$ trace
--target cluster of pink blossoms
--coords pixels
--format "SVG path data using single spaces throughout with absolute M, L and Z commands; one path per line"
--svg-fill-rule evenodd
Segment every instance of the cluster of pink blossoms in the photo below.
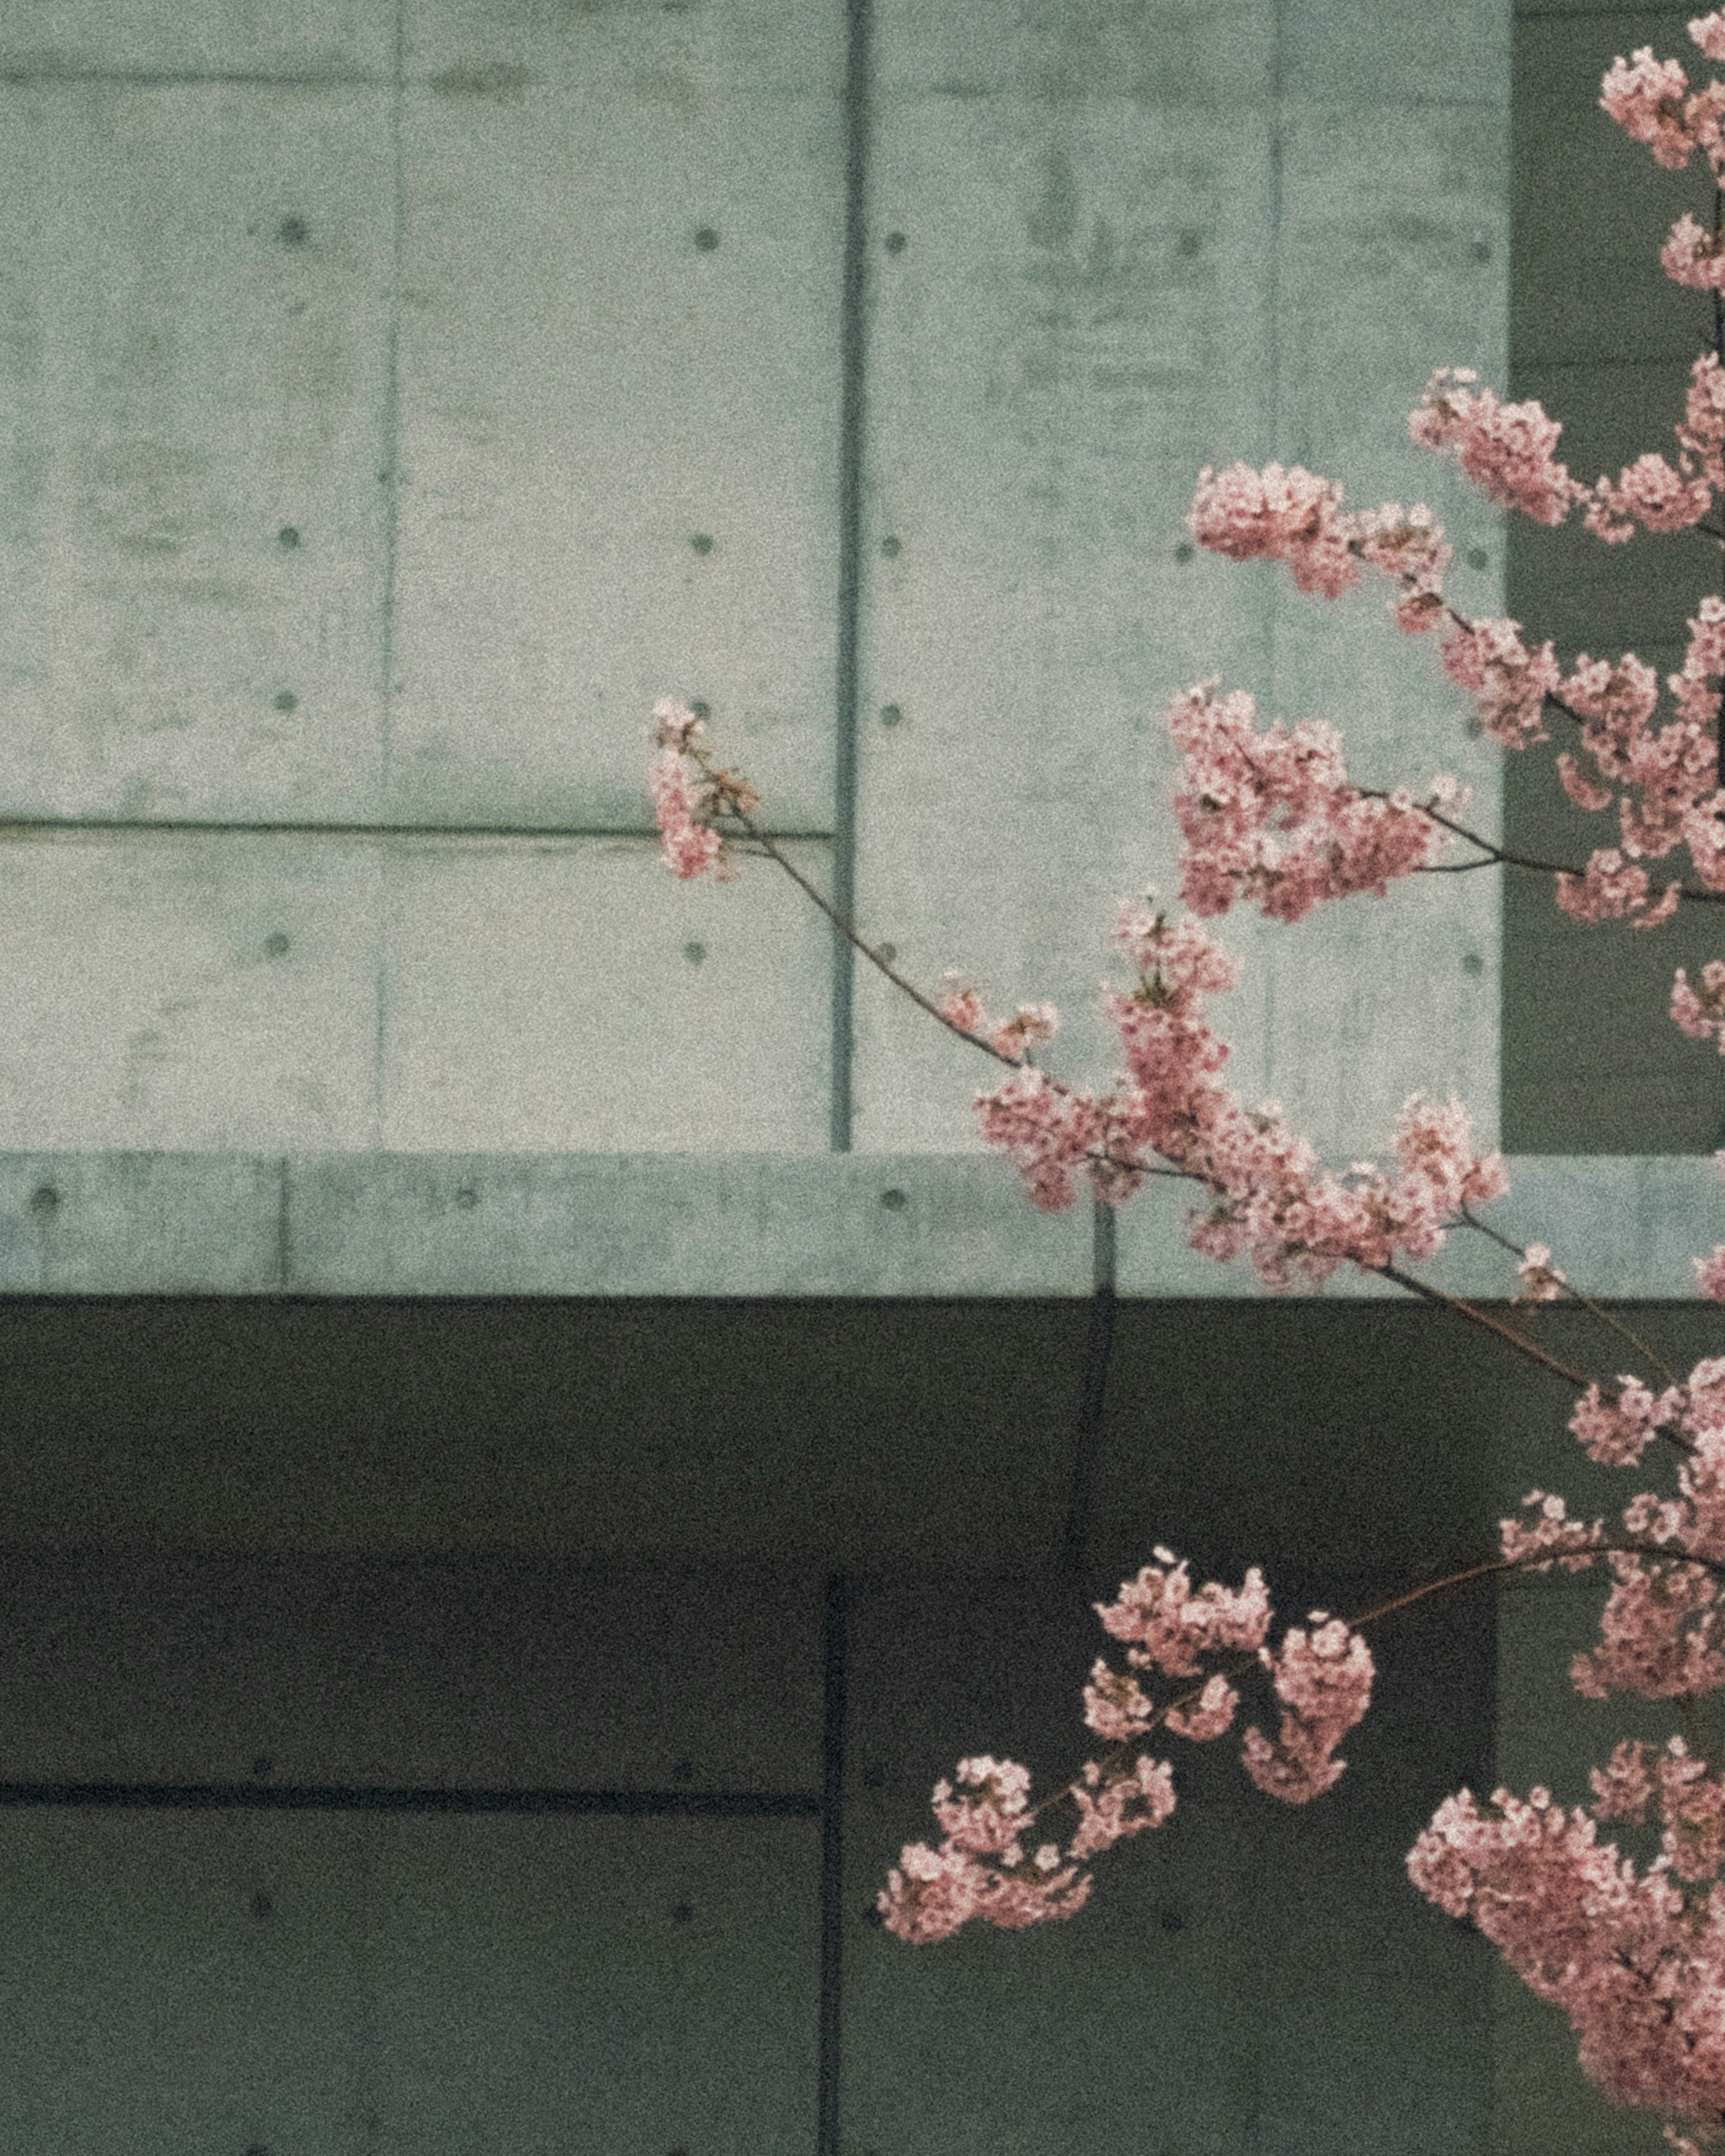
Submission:
M 1244 898 L 1270 917 L 1296 922 L 1319 904 L 1363 892 L 1382 897 L 1392 881 L 1430 865 L 1450 842 L 1451 834 L 1404 794 L 1369 798 L 1349 783 L 1337 730 L 1320 721 L 1257 731 L 1254 699 L 1242 691 L 1216 698 L 1212 680 L 1183 692 L 1170 708 L 1168 726 L 1183 760 L 1172 806 L 1184 840 L 1181 896 L 1199 916 L 1218 916 Z M 1431 787 L 1431 805 L 1454 814 L 1466 799 L 1453 781 L 1440 778 Z
M 1617 2103 L 1646 2106 L 1713 2130 L 1725 2122 L 1725 1895 L 1717 1881 L 1725 1850 L 1725 1785 L 1674 1738 L 1650 1774 L 1643 1746 L 1620 1745 L 1609 1769 L 1595 1772 L 1592 1812 L 1567 1810 L 1539 1788 L 1524 1802 L 1500 1789 L 1483 1808 L 1465 1790 L 1445 1801 L 1408 1857 L 1414 1883 L 1450 1915 L 1473 1922 L 1536 1994 L 1563 2009 L 1579 2037 L 1582 2068 Z M 1661 1853 L 1643 1871 L 1597 1836 L 1596 1820 L 1641 1820 L 1656 1799 L 1663 1827 Z
M 1394 1137 L 1398 1165 L 1393 1174 L 1362 1163 L 1340 1176 L 1322 1168 L 1308 1142 L 1291 1130 L 1276 1102 L 1250 1111 L 1215 1078 L 1230 1051 L 1204 1019 L 1202 996 L 1234 985 L 1234 964 L 1193 921 L 1173 921 L 1144 906 L 1127 908 L 1114 933 L 1140 972 L 1136 990 L 1108 992 L 1106 1001 L 1125 1050 L 1128 1070 L 1106 1096 L 1062 1086 L 1028 1066 L 977 1100 L 985 1139 L 1008 1152 L 1025 1178 L 1034 1202 L 1050 1211 L 1071 1202 L 1075 1176 L 1087 1173 L 1097 1194 L 1115 1203 L 1133 1193 L 1160 1161 L 1208 1188 L 1212 1201 L 1193 1221 L 1192 1246 L 1221 1260 L 1248 1255 L 1270 1286 L 1320 1286 L 1344 1262 L 1379 1270 L 1401 1259 L 1433 1256 L 1463 1207 L 1501 1195 L 1507 1186 L 1500 1156 L 1474 1153 L 1467 1112 L 1455 1099 L 1440 1106 L 1414 1096 L 1404 1110 Z
M 937 1783 L 932 1804 L 944 1836 L 939 1846 L 907 1845 L 877 1902 L 884 1923 L 897 1936 L 917 1944 L 948 1937 L 973 1918 L 1011 1929 L 1075 1914 L 1088 1898 L 1091 1876 L 1080 1867 L 1117 1841 L 1163 1825 L 1177 1805 L 1171 1764 L 1142 1753 L 1126 1761 L 1117 1756 L 1159 1726 L 1191 1742 L 1210 1742 L 1231 1727 L 1240 1693 L 1219 1671 L 1155 1702 L 1136 1679 L 1098 1660 L 1085 1691 L 1086 1725 L 1118 1749 L 1107 1765 L 1091 1759 L 1060 1796 L 1076 1810 L 1077 1825 L 1064 1850 L 1051 1840 L 1025 1853 L 1033 1821 L 1026 1768 L 988 1757 L 959 1762 L 955 1782 Z M 1245 1732 L 1242 1762 L 1258 1787 L 1291 1803 L 1304 1802 L 1333 1784 L 1343 1768 L 1334 1748 L 1368 1710 L 1373 1668 L 1365 1642 L 1345 1625 L 1315 1611 L 1312 1631 L 1290 1627 L 1277 1652 L 1264 1645 L 1272 1612 L 1260 1573 L 1252 1569 L 1238 1591 L 1211 1581 L 1194 1591 L 1188 1565 L 1159 1547 L 1154 1559 L 1096 1612 L 1136 1670 L 1179 1681 L 1203 1676 L 1205 1660 L 1223 1655 L 1267 1671 L 1281 1710 L 1279 1735 L 1271 1741 L 1255 1726 Z

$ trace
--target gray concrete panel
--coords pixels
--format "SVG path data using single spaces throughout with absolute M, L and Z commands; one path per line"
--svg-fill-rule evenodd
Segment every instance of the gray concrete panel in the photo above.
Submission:
M 359 1820 L 276 1815 L 98 1813 L 28 1808 L 0 1813 L 0 1909 L 15 1950 L 0 1971 L 0 2006 L 13 2057 L 0 2094 L 0 2140 L 43 2156 L 214 2156 L 253 2145 L 336 2156 L 367 2146 L 368 2046 L 362 2014 L 362 1923 L 369 1830 Z
M 830 829 L 844 140 L 834 77 L 842 23 L 836 5 L 784 13 L 768 41 L 759 8 L 726 9 L 696 26 L 658 10 L 414 10 L 414 80 L 403 116 L 402 466 L 390 800 L 401 818 L 640 825 L 652 704 L 670 691 L 706 703 L 726 757 L 747 767 L 780 825 Z M 748 60 L 772 44 L 779 64 L 753 82 Z
M 1030 1213 L 1016 1178 L 992 1159 L 915 1157 L 701 1159 L 680 1156 L 410 1157 L 377 1155 L 298 1160 L 290 1168 L 289 1280 L 311 1293 L 347 1295 L 388 1281 L 388 1293 L 467 1294 L 482 1279 L 511 1294 L 820 1296 L 864 1291 L 893 1296 L 955 1294 L 1073 1295 L 1088 1292 L 1091 1276 L 1091 1223 L 1081 1209 L 1053 1219 Z
M 1358 109 L 1293 101 L 1286 112 L 1277 292 L 1278 443 L 1283 456 L 1341 482 L 1350 505 L 1427 502 L 1457 544 L 1456 598 L 1473 611 L 1498 611 L 1500 521 L 1450 469 L 1409 442 L 1406 419 L 1435 366 L 1471 364 L 1501 383 L 1503 367 L 1505 117 L 1501 85 L 1491 103 L 1430 106 L 1409 102 Z M 1224 923 L 1224 938 L 1266 976 L 1262 1083 L 1327 1153 L 1382 1157 L 1403 1101 L 1412 1092 L 1461 1094 L 1486 1143 L 1495 1132 L 1497 896 L 1491 876 L 1421 878 L 1380 902 L 1359 901 L 1330 907 L 1294 928 Z M 1497 751 L 1466 737 L 1463 701 L 1442 675 L 1435 650 L 1393 626 L 1381 585 L 1333 603 L 1299 596 L 1280 572 L 1272 573 L 1276 650 L 1266 718 L 1327 717 L 1342 728 L 1351 774 L 1364 785 L 1425 787 L 1442 771 L 1472 788 L 1470 817 L 1488 833 L 1497 824 Z M 1398 204 L 1386 217 L 1383 175 L 1399 173 Z M 1417 98 L 1421 72 L 1409 66 L 1404 95 Z M 1312 52 L 1326 49 L 1312 24 Z
M 7 475 L 0 494 L 0 699 L 10 746 L 3 801 L 15 811 L 63 815 L 338 818 L 374 813 L 377 800 L 385 283 L 390 270 L 386 92 L 364 88 L 100 82 L 0 88 L 0 169 L 18 239 L 0 277 L 0 398 Z
M 208 75 L 265 74 L 330 79 L 386 70 L 393 49 L 394 9 L 390 0 L 302 0 L 290 10 L 269 4 L 269 0 L 207 0 L 193 8 L 179 0 L 11 0 L 0 13 L 0 71 L 28 74 L 82 74 Z
M 558 1558 L 345 1559 L 312 1556 L 38 1555 L 12 1552 L 3 1589 L 8 1652 L 0 1666 L 5 1779 L 621 1790 L 816 1792 L 819 1784 L 820 1586 L 810 1573 L 593 1571 Z
M 1467 0 L 1467 4 L 1435 10 L 1420 0 L 1287 0 L 1283 12 L 1282 64 L 1289 92 L 1303 101 L 1365 106 L 1391 102 L 1418 105 L 1501 101 L 1510 61 L 1509 11 L 1502 0 Z M 1398 171 L 1392 184 L 1401 187 L 1404 175 Z
M 462 1819 L 18 1810 L 0 1818 L 8 1935 L 28 1946 L 3 1979 L 5 2014 L 20 2055 L 0 2099 L 0 2133 L 43 2156 L 207 2156 L 249 2145 L 339 2156 L 363 2148 L 476 2156 L 557 2147 L 657 2153 L 677 2139 L 724 2152 L 807 2147 L 814 2107 L 819 1830 L 814 1821 Z
M 668 113 L 697 105 L 713 90 L 838 95 L 843 80 L 843 16 L 830 0 L 812 8 L 792 0 L 713 0 L 700 7 L 656 0 L 403 0 L 406 62 L 412 79 L 453 95 L 511 95 L 542 84 L 563 90 L 599 83 L 662 103 Z
M 910 0 L 881 0 L 875 10 L 875 80 L 888 97 L 927 93 L 937 99 L 1011 94 L 1050 106 L 1118 96 L 1144 108 L 1226 108 L 1254 105 L 1267 94 L 1274 62 L 1275 8 L 1265 0 L 986 0 L 963 8 L 928 8 Z
M 1137 102 L 1119 93 L 942 95 L 938 38 L 924 59 L 923 88 L 882 93 L 872 190 L 883 249 L 871 274 L 859 882 L 863 921 L 924 981 L 967 970 L 999 1006 L 1050 997 L 1061 1005 L 1073 1041 L 1063 1070 L 1109 1061 L 1095 994 L 1117 903 L 1153 879 L 1169 884 L 1176 851 L 1164 794 L 1174 766 L 1163 717 L 1173 692 L 1219 667 L 1237 674 L 1262 653 L 1261 591 L 1190 557 L 1182 522 L 1200 462 L 1245 450 L 1263 432 L 1268 381 L 1263 294 L 1268 264 L 1269 143 L 1227 138 L 1209 111 Z M 950 1048 L 864 976 L 858 990 L 858 1143 L 950 1149 L 968 1137 L 967 1082 Z M 905 75 L 922 26 L 890 16 L 881 29 L 884 80 Z M 1209 32 L 1225 50 L 1230 17 Z
M 83 833 L 16 843 L 0 854 L 0 978 L 18 1019 L 12 1051 L 0 1055 L 0 1128 L 27 1147 L 69 1148 L 103 1137 L 134 1150 L 420 1149 L 818 1148 L 825 1137 L 827 928 L 795 896 L 754 872 L 734 891 L 675 884 L 644 839 L 516 842 L 167 834 L 145 839 Z
M 814 2138 L 819 1830 L 815 1820 L 391 1820 L 381 1829 L 375 1947 L 375 2030 L 387 2150 L 434 2156 L 516 2156 L 520 2150 L 567 2148 L 651 2156 L 678 2145 L 727 2156 L 801 2156 Z
M 1004 1163 L 972 1156 L 702 1157 L 672 1153 L 509 1155 L 44 1152 L 0 1154 L 0 1294 L 373 1296 L 1083 1298 L 1093 1285 L 1089 1212 L 1036 1214 Z M 1713 1162 L 1691 1157 L 1512 1158 L 1512 1192 L 1489 1216 L 1505 1235 L 1548 1243 L 1584 1287 L 1599 1296 L 1694 1302 L 1693 1260 L 1721 1240 L 1725 1209 Z M 1220 1267 L 1187 1247 L 1190 1196 L 1178 1183 L 1158 1184 L 1118 1215 L 1118 1281 L 1122 1297 L 1204 1301 L 1262 1299 L 1264 1290 L 1245 1260 Z M 1420 1270 L 1448 1291 L 1494 1301 L 1514 1293 L 1513 1263 L 1481 1237 L 1455 1231 L 1445 1253 Z M 1389 1284 L 1338 1272 L 1325 1299 L 1402 1298 Z
M 0 850 L 0 979 L 14 1020 L 0 1064 L 0 1124 L 28 1145 L 68 1149 L 104 1140 L 141 1151 L 170 1146 L 214 1152 L 374 1144 L 378 864 L 366 850 L 290 840 L 171 837 L 126 839 L 84 833 L 13 844 Z
M 735 887 L 675 881 L 649 842 L 628 838 L 517 845 L 404 846 L 391 855 L 381 1056 L 383 1105 L 376 1142 L 396 1150 L 552 1153 L 584 1150 L 812 1152 L 826 1143 L 829 1057 L 826 980 L 831 934 L 822 918 L 767 864 L 751 862 Z M 824 880 L 826 848 L 793 848 L 803 873 Z

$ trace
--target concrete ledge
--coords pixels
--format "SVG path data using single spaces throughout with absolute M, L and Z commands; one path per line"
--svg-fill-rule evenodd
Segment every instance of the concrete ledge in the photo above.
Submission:
M 1089 1208 L 1053 1217 L 1037 1214 L 1004 1165 L 983 1155 L 488 1155 L 328 1154 L 275 1158 L 218 1154 L 54 1153 L 0 1155 L 0 1292 L 8 1295 L 303 1295 L 323 1296 L 1074 1297 L 1089 1294 L 1095 1276 Z M 1511 1163 L 1513 1188 L 1491 1216 L 1506 1235 L 1548 1242 L 1580 1286 L 1626 1300 L 1695 1301 L 1692 1260 L 1725 1238 L 1725 1190 L 1707 1158 L 1527 1158 Z M 1185 1248 L 1186 1192 L 1173 1183 L 1153 1188 L 1118 1216 L 1117 1288 L 1128 1298 L 1233 1299 L 1262 1294 L 1249 1266 L 1210 1265 Z M 1424 1274 L 1439 1286 L 1495 1300 L 1514 1290 L 1512 1262 L 1480 1238 L 1462 1235 Z M 1378 1282 L 1337 1275 L 1331 1297 L 1395 1294 Z

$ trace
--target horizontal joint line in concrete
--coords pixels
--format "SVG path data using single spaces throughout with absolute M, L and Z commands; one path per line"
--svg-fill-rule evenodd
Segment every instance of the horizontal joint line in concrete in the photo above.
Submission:
M 1530 375 L 1555 372 L 1600 372 L 1615 370 L 1677 368 L 1692 364 L 1693 349 L 1669 355 L 1634 355 L 1620 357 L 1590 353 L 1582 357 L 1544 359 L 1523 356 L 1517 358 L 1514 371 L 1513 382 L 1518 383 Z
M 220 1809 L 716 1817 L 814 1817 L 820 1813 L 819 1796 L 795 1792 L 618 1790 L 299 1784 L 11 1781 L 0 1784 L 0 1805 L 100 1809 Z
M 496 838 L 523 839 L 624 838 L 657 841 L 657 827 L 640 824 L 584 824 L 571 825 L 399 824 L 198 819 L 0 817 L 0 840 L 9 836 L 54 835 L 61 833 L 92 833 L 129 835 L 212 836 L 275 835 L 362 839 L 410 838 Z M 833 836 L 828 829 L 778 829 L 768 834 L 781 841 L 827 841 Z
M 111 86 L 142 88 L 240 87 L 339 88 L 353 86 L 390 87 L 388 76 L 352 70 L 270 73 L 161 69 L 132 70 L 45 65 L 0 66 L 0 85 L 9 87 L 44 86 Z

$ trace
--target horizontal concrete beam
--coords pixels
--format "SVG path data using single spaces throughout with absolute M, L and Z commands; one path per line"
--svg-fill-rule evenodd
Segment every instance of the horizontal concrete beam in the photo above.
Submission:
M 1092 1223 L 1086 1206 L 1052 1218 L 1034 1212 L 1008 1167 L 984 1155 L 438 1154 L 346 1153 L 266 1157 L 211 1153 L 0 1153 L 0 1294 L 357 1296 L 1058 1297 L 1087 1295 L 1096 1278 Z M 1610 1297 L 1686 1301 L 1697 1296 L 1692 1260 L 1725 1236 L 1725 1200 L 1713 1163 L 1703 1158 L 1589 1158 L 1513 1160 L 1512 1192 L 1490 1215 L 1503 1234 L 1548 1243 L 1581 1286 Z M 1153 1186 L 1118 1215 L 1118 1291 L 1127 1297 L 1232 1299 L 1262 1293 L 1248 1265 L 1210 1264 L 1185 1247 L 1186 1191 L 1173 1183 Z M 1515 1286 L 1512 1261 L 1481 1237 L 1463 1234 L 1423 1274 L 1450 1291 L 1501 1299 Z M 1328 1292 L 1349 1296 L 1399 1293 L 1377 1281 L 1338 1275 Z

